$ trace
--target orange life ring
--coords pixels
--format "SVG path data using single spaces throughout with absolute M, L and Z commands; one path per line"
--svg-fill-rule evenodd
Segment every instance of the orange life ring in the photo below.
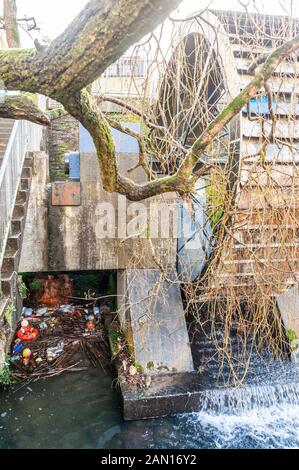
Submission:
M 38 330 L 34 328 L 30 327 L 25 327 L 27 328 L 22 328 L 18 330 L 17 335 L 17 337 L 23 341 L 31 341 L 35 340 L 38 334 Z

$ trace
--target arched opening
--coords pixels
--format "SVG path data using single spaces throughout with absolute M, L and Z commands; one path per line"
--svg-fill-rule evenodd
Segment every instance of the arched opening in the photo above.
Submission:
M 194 142 L 202 133 L 229 101 L 230 95 L 226 80 L 226 75 L 216 41 L 211 43 L 204 35 L 197 32 L 186 35 L 176 48 L 167 66 L 167 71 L 160 84 L 159 93 L 155 108 L 158 124 L 167 128 L 170 139 L 165 139 L 156 131 L 156 145 L 160 148 L 160 153 L 166 155 L 165 161 L 161 172 L 166 173 L 174 171 L 183 157 L 181 147 L 190 148 Z M 225 166 L 225 172 L 229 177 L 229 190 L 234 186 L 238 172 L 239 136 L 239 116 L 223 129 L 201 157 L 213 166 Z M 177 148 L 174 148 L 174 142 L 178 143 Z
M 184 157 L 184 151 L 191 147 L 229 101 L 232 94 L 227 82 L 227 73 L 224 68 L 218 45 L 219 37 L 208 38 L 201 32 L 191 32 L 184 36 L 177 46 L 168 64 L 167 71 L 161 82 L 155 110 L 158 124 L 168 130 L 169 138 L 165 139 L 164 134 L 155 131 L 156 145 L 159 149 L 159 153 L 166 156 L 160 167 L 161 173 L 170 174 L 175 172 Z M 182 204 L 180 221 L 181 225 L 178 246 L 178 271 L 184 281 L 191 281 L 199 276 L 210 256 L 218 226 L 224 212 L 227 199 L 234 200 L 238 183 L 239 163 L 239 115 L 222 129 L 206 150 L 193 170 L 195 175 L 204 162 L 208 164 L 206 172 L 198 179 L 195 190 L 191 197 L 193 205 L 193 214 Z M 190 227 L 186 232 L 186 225 Z

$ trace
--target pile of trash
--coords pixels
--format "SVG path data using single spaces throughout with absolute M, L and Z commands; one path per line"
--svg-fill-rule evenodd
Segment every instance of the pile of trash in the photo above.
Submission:
M 37 378 L 47 377 L 60 374 L 65 371 L 77 371 L 85 369 L 91 365 L 95 367 L 100 366 L 105 369 L 110 362 L 109 355 L 109 348 L 106 338 L 103 320 L 105 311 L 96 306 L 87 306 L 69 304 L 53 307 L 45 307 L 33 308 L 23 307 L 22 318 L 17 326 L 14 339 L 11 348 L 11 360 L 14 370 L 14 376 L 23 379 L 30 377 Z

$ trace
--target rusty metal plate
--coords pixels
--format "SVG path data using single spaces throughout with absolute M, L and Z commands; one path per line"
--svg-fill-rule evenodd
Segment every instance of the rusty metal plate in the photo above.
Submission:
M 79 206 L 81 203 L 81 183 L 74 181 L 58 181 L 52 183 L 51 188 L 51 202 L 52 206 Z

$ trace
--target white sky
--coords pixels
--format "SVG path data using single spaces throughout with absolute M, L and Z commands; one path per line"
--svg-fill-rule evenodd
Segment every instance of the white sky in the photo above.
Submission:
M 61 33 L 89 0 L 17 0 L 18 6 L 18 16 L 26 15 L 35 17 L 41 30 L 41 35 L 48 36 L 52 39 Z M 299 16 L 299 0 L 242 0 L 242 2 L 250 5 L 250 9 L 254 12 L 254 6 L 260 13 L 281 14 L 290 14 L 293 10 L 293 15 Z M 181 17 L 204 8 L 210 4 L 210 8 L 242 10 L 243 9 L 238 0 L 183 0 L 180 6 L 177 14 L 171 15 Z

